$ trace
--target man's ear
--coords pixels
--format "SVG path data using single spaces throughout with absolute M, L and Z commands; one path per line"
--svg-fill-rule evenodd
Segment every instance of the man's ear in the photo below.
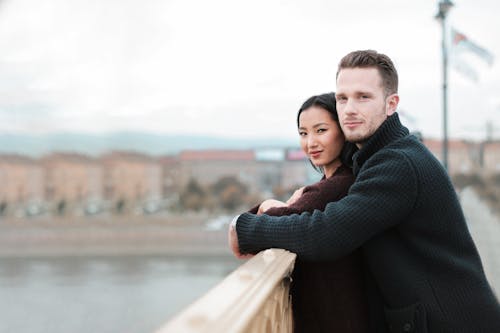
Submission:
M 386 113 L 389 117 L 390 116 L 396 111 L 399 101 L 399 95 L 395 93 L 388 96 L 386 102 Z

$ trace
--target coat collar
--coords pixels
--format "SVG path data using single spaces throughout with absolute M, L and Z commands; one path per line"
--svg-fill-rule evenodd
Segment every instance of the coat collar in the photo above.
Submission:
M 367 141 L 359 151 L 354 154 L 353 159 L 353 171 L 356 176 L 357 174 L 364 163 L 367 160 L 378 151 L 389 144 L 408 135 L 409 133 L 408 129 L 401 124 L 398 114 L 396 113 L 388 117 L 371 137 Z

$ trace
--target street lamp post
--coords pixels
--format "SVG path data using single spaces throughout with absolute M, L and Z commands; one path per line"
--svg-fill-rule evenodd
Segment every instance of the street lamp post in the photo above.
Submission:
M 447 102 L 448 60 L 446 24 L 446 20 L 449 10 L 453 7 L 453 3 L 449 0 L 440 0 L 438 4 L 438 12 L 435 17 L 441 23 L 442 33 L 442 58 L 443 80 L 442 91 L 443 121 L 443 141 L 442 143 L 443 165 L 446 170 L 448 170 L 448 135 Z

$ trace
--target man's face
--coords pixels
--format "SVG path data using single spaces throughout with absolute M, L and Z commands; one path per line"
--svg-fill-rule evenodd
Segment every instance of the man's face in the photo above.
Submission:
M 337 80 L 336 102 L 340 123 L 346 139 L 360 147 L 367 141 L 387 118 L 395 112 L 399 99 L 397 94 L 386 96 L 382 82 L 381 76 L 376 68 L 359 68 L 351 68 L 341 69 L 338 75 Z

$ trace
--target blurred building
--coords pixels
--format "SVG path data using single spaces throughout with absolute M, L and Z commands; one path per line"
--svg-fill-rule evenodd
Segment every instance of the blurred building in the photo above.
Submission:
M 266 196 L 271 196 L 277 189 L 279 193 L 284 187 L 282 186 L 283 182 L 283 169 L 285 162 L 286 153 L 284 149 L 274 148 L 262 148 L 255 150 L 255 159 L 257 166 L 257 171 L 255 175 L 255 183 L 260 191 Z
M 253 150 L 186 150 L 180 152 L 178 158 L 178 177 L 176 180 L 176 188 L 183 189 L 191 179 L 195 179 L 201 186 L 208 186 L 214 183 L 223 177 L 232 176 L 236 178 L 249 187 L 252 192 L 259 186 L 256 182 L 257 166 L 255 159 L 255 154 Z
M 179 192 L 180 188 L 180 174 L 181 174 L 179 165 L 180 165 L 178 156 L 163 156 L 158 159 L 161 169 L 161 192 L 163 198 L 167 198 L 172 196 Z
M 2 185 L 0 188 L 0 216 L 5 215 L 10 211 L 27 207 L 31 204 L 42 203 L 44 196 L 44 184 L 43 169 L 37 161 L 31 158 L 19 155 L 7 154 L 9 155 L 0 155 L 0 182 Z
M 281 186 L 285 189 L 296 189 L 316 181 L 321 177 L 321 174 L 314 170 L 310 164 L 306 155 L 301 149 L 297 148 L 295 149 L 288 149 L 286 152 L 285 162 L 283 165 Z
M 462 140 L 448 140 L 448 172 L 450 175 L 463 174 L 468 174 L 477 173 L 480 169 L 480 147 L 478 143 Z M 442 151 L 442 141 L 435 139 L 424 139 L 423 142 L 426 147 L 432 152 L 439 161 L 442 161 L 443 154 Z
M 32 203 L 44 203 L 51 212 L 62 213 L 79 209 L 89 215 L 106 210 L 115 212 L 130 209 L 141 209 L 143 213 L 154 213 L 175 203 L 188 184 L 192 180 L 203 187 L 207 188 L 225 178 L 231 177 L 246 185 L 249 194 L 263 196 L 286 195 L 289 191 L 316 181 L 323 176 L 312 168 L 306 156 L 300 148 L 267 148 L 251 150 L 186 150 L 174 155 L 157 158 L 144 154 L 125 151 L 113 151 L 96 158 L 76 153 L 53 153 L 38 159 L 15 155 L 0 155 L 0 179 L 3 185 L 0 189 L 0 215 L 4 215 L 10 211 L 22 211 L 24 215 L 34 215 L 41 210 Z M 449 140 L 449 175 L 466 174 L 498 174 L 500 170 L 500 141 L 488 141 L 477 143 L 460 140 Z M 440 161 L 442 157 L 442 144 L 440 140 L 424 139 L 424 144 Z
M 485 141 L 481 146 L 481 152 L 480 156 L 481 158 L 481 162 L 485 172 L 489 174 L 496 174 L 500 173 L 500 141 Z
M 168 160 L 164 164 L 164 175 L 169 184 L 171 179 L 176 185 L 174 186 L 178 191 L 183 189 L 192 178 L 205 187 L 213 184 L 223 177 L 234 177 L 247 186 L 250 192 L 268 195 L 277 188 L 284 189 L 294 188 L 299 184 L 304 184 L 310 177 L 307 161 L 304 154 L 296 149 L 272 148 L 263 148 L 252 150 L 189 150 L 180 152 L 176 163 Z M 170 176 L 173 172 L 177 177 Z
M 128 206 L 148 200 L 153 200 L 161 198 L 162 190 L 161 167 L 158 160 L 148 155 L 134 152 L 118 151 L 114 151 L 101 156 L 100 160 L 103 170 L 103 184 L 104 198 L 116 204 L 118 210 Z
M 44 171 L 44 183 L 45 193 L 44 197 L 47 202 L 54 203 L 56 211 L 61 214 L 75 206 L 83 206 L 89 201 L 102 199 L 103 195 L 103 180 L 102 167 L 97 159 L 84 155 L 76 153 L 67 153 L 57 152 L 43 157 L 40 161 Z

